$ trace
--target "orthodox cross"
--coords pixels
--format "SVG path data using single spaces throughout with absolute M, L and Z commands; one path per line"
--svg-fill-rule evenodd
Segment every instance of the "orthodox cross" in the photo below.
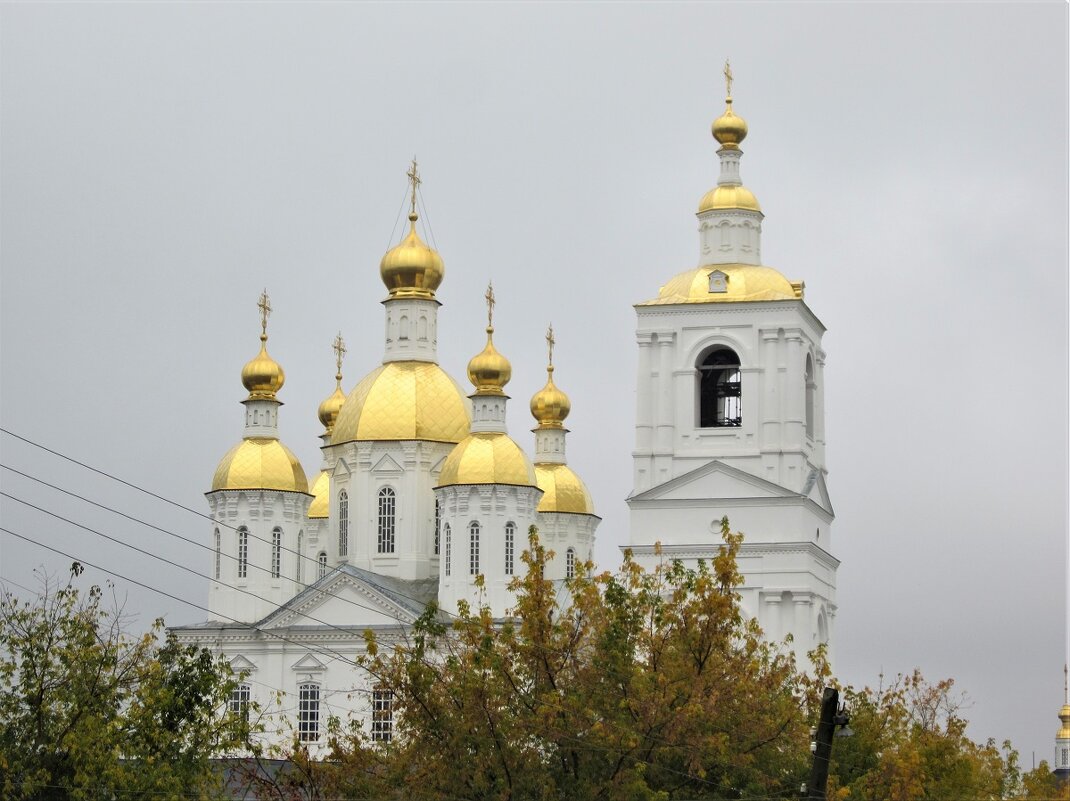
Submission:
M 552 369 L 553 359 L 553 352 L 555 341 L 552 325 L 552 322 L 548 328 L 545 338 L 548 346 L 548 364 Z
M 732 95 L 732 90 L 733 76 L 730 65 L 729 60 L 726 59 L 725 66 L 723 72 L 725 78 L 727 95 L 730 99 Z
M 418 186 L 422 183 L 417 170 L 417 162 L 414 155 L 410 168 L 406 174 L 409 179 L 411 186 L 411 203 L 410 214 L 415 216 L 416 212 L 417 194 Z
M 347 351 L 340 330 L 332 344 L 332 348 L 334 351 L 336 356 L 337 380 L 341 381 L 341 370 L 343 358 Z
M 487 290 L 485 294 L 485 299 L 487 304 L 488 316 L 488 328 L 492 327 L 493 314 L 495 303 L 495 299 L 492 282 L 489 282 Z
M 262 336 L 266 338 L 266 332 L 267 320 L 272 310 L 269 298 L 265 288 L 261 294 L 257 305 L 260 311 L 262 330 Z

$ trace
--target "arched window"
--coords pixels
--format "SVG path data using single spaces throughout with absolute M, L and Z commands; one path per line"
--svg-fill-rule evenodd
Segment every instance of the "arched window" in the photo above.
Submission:
M 566 550 L 566 578 L 571 579 L 575 578 L 575 550 L 571 547 Z
M 441 516 L 440 503 L 438 498 L 435 499 L 434 514 L 434 554 L 439 556 L 440 550 L 440 536 Z
M 303 530 L 299 530 L 297 537 L 297 542 L 295 563 L 295 581 L 302 584 L 303 574 L 303 561 L 304 557 L 303 550 Z
M 214 532 L 214 578 L 218 581 L 221 577 L 221 535 L 218 527 Z
M 480 555 L 479 551 L 480 545 L 479 541 L 480 533 L 480 524 L 476 521 L 472 521 L 469 526 L 470 540 L 470 575 L 478 575 L 480 571 Z
M 698 366 L 699 374 L 699 426 L 704 428 L 711 427 L 737 427 L 741 425 L 741 382 L 740 361 L 735 352 L 726 348 L 716 348 L 708 353 Z
M 342 490 L 339 495 L 339 522 L 338 549 L 340 558 L 348 555 L 348 514 L 349 508 L 347 491 Z
M 281 573 L 282 530 L 276 527 L 272 533 L 271 570 L 271 578 L 279 578 Z
M 378 553 L 394 553 L 395 547 L 396 497 L 394 490 L 388 487 L 383 487 L 378 493 Z
M 515 549 L 515 535 L 516 527 L 513 522 L 508 522 L 505 528 L 505 561 L 504 570 L 505 574 L 510 576 L 514 574 Z
M 444 552 L 444 576 L 451 576 L 451 530 L 450 526 L 447 522 L 443 528 Z
M 248 566 L 248 541 L 249 535 L 248 530 L 244 527 L 238 528 L 237 549 L 237 578 L 242 579 L 247 578 Z
M 298 723 L 299 741 L 317 741 L 319 736 L 320 688 L 318 684 L 312 683 L 304 683 L 299 686 Z
M 805 366 L 805 415 L 806 435 L 812 439 L 814 436 L 814 412 L 816 385 L 814 374 L 813 360 L 811 355 L 807 354 Z
M 327 556 L 326 552 L 322 551 L 317 555 L 318 569 L 318 579 L 322 579 L 327 573 Z

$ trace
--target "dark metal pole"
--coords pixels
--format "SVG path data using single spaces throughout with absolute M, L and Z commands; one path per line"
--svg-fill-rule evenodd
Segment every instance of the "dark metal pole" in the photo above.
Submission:
M 838 690 L 826 687 L 823 694 L 819 724 L 817 728 L 816 743 L 810 778 L 807 788 L 807 798 L 811 801 L 826 801 L 826 788 L 831 756 L 836 714 L 838 706 Z

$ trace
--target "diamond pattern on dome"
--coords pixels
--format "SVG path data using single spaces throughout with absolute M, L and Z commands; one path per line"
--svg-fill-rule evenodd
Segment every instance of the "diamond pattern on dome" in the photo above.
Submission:
M 593 502 L 587 488 L 575 472 L 565 464 L 540 463 L 534 466 L 538 485 L 544 492 L 537 509 L 538 512 L 562 512 L 584 514 L 594 514 Z
M 275 438 L 250 438 L 244 440 L 229 451 L 222 459 L 213 477 L 212 491 L 240 489 L 267 489 L 308 493 L 308 488 L 306 476 L 296 456 Z
M 310 493 L 314 496 L 307 513 L 308 518 L 313 519 L 326 519 L 329 515 L 329 474 L 325 471 L 321 471 L 314 482 Z
M 445 461 L 439 477 L 439 486 L 463 484 L 502 484 L 526 486 L 537 486 L 534 469 L 525 453 L 509 436 L 499 432 L 478 432 L 470 435 L 453 449 Z

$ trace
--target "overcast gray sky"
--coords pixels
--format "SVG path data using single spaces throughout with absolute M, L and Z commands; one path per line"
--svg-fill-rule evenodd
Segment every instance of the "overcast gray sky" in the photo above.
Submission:
M 216 462 L 241 435 L 240 368 L 257 349 L 256 295 L 266 285 L 273 300 L 270 350 L 287 371 L 281 432 L 311 476 L 319 468 L 317 405 L 332 389 L 331 339 L 340 328 L 348 342 L 346 389 L 382 358 L 380 258 L 391 242 L 411 156 L 419 156 L 430 223 L 448 270 L 440 296 L 440 362 L 456 377 L 482 345 L 483 288 L 493 278 L 498 298 L 496 343 L 514 364 L 510 432 L 530 448 L 528 398 L 544 381 L 543 331 L 551 319 L 558 336 L 556 379 L 573 400 L 569 454 L 603 516 L 596 557 L 610 567 L 626 541 L 636 357 L 632 306 L 697 259 L 696 202 L 716 182 L 717 160 L 708 125 L 723 110 L 722 64 L 732 59 L 737 110 L 751 125 L 741 172 L 765 210 L 763 261 L 806 283 L 806 301 L 826 324 L 828 448 L 839 573 L 836 672 L 857 685 L 918 666 L 933 680 L 951 675 L 971 699 L 972 737 L 1012 737 L 1025 762 L 1052 756 L 1067 631 L 1067 5 L 807 4 L 367 5 L 337 4 L 8 4 L 0 8 L 0 198 L 2 424 L 6 428 L 201 511 Z M 208 582 L 4 500 L 3 525 L 203 605 Z M 208 524 L 4 436 L 1 461 L 202 542 Z M 67 499 L 4 470 L 4 490 L 203 572 L 205 551 Z M 34 566 L 62 570 L 66 560 L 0 534 L 0 576 L 34 587 Z M 119 580 L 144 625 L 161 613 L 173 624 L 201 619 L 204 613 Z

